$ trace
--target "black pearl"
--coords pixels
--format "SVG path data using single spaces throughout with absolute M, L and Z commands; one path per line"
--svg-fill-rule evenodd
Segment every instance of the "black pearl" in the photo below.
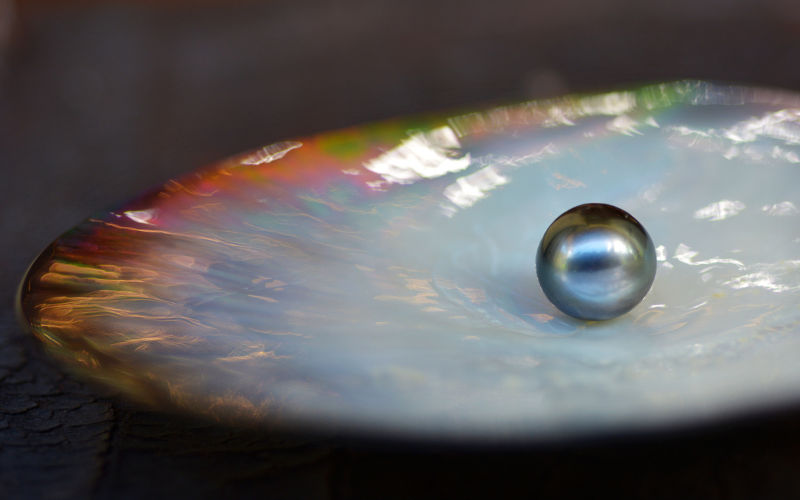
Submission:
M 642 300 L 652 285 L 656 270 L 656 255 L 653 241 L 640 223 L 624 210 L 608 204 L 590 203 L 577 206 L 563 213 L 547 229 L 538 248 L 536 262 L 537 277 L 546 296 L 559 309 L 566 314 L 583 320 L 607 320 L 628 312 Z

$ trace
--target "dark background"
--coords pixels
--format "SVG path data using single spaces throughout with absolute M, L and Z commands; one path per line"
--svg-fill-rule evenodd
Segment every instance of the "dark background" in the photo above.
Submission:
M 800 5 L 796 0 L 550 1 L 496 0 L 400 0 L 292 0 L 220 2 L 0 2 L 0 300 L 0 498 L 140 498 L 193 497 L 398 498 L 428 496 L 573 496 L 606 492 L 645 497 L 760 498 L 800 496 L 800 411 L 797 406 L 691 429 L 668 430 L 654 435 L 520 446 L 514 449 L 441 448 L 419 443 L 361 442 L 227 428 L 132 407 L 81 384 L 54 367 L 14 321 L 13 293 L 28 263 L 56 236 L 93 212 L 109 208 L 170 177 L 232 154 L 284 138 L 402 114 L 583 91 L 605 90 L 654 81 L 697 78 L 800 90 Z

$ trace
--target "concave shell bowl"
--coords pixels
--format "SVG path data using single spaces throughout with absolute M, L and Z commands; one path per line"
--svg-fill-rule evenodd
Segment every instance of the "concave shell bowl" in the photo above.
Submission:
M 235 422 L 391 436 L 462 440 L 520 440 L 598 434 L 697 422 L 798 400 L 800 383 L 800 98 L 795 94 L 681 81 L 629 91 L 518 104 L 454 116 L 401 119 L 277 143 L 175 179 L 119 209 L 89 219 L 58 238 L 33 264 L 21 286 L 20 307 L 24 320 L 49 351 L 82 374 L 149 404 Z M 658 270 L 650 293 L 630 313 L 609 322 L 584 322 L 565 316 L 546 300 L 536 280 L 535 252 L 545 228 L 563 211 L 587 201 L 614 204 L 637 217 L 657 246 Z

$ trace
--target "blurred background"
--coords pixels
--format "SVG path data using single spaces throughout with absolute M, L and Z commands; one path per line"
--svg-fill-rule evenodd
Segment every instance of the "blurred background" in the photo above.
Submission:
M 692 78 L 800 90 L 800 4 L 795 0 L 674 0 L 666 3 L 631 0 L 404 0 L 74 1 L 0 0 L 0 229 L 2 314 L 0 318 L 0 498 L 121 498 L 162 497 L 397 498 L 431 496 L 571 496 L 601 491 L 652 498 L 683 496 L 710 498 L 788 497 L 800 495 L 800 430 L 797 407 L 696 429 L 586 442 L 553 443 L 510 450 L 443 449 L 411 443 L 341 442 L 306 436 L 279 436 L 188 420 L 128 406 L 68 377 L 48 361 L 14 320 L 13 293 L 29 262 L 56 236 L 92 213 L 107 209 L 170 177 L 239 152 L 277 140 L 404 114 L 470 107 L 577 92 L 609 90 L 658 81 Z

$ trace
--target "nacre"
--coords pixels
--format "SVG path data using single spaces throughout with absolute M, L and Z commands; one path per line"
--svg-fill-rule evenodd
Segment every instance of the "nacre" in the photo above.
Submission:
M 800 194 L 800 99 L 794 94 L 690 81 L 591 96 L 575 96 L 452 115 L 395 120 L 277 143 L 177 178 L 113 211 L 92 217 L 56 239 L 32 264 L 19 292 L 22 319 L 48 350 L 76 372 L 116 388 L 122 395 L 155 405 L 234 422 L 460 440 L 515 440 L 626 430 L 701 420 L 800 399 Z M 533 252 L 549 223 L 564 210 L 590 200 L 626 207 L 655 239 L 658 272 L 651 291 L 634 311 L 610 322 L 583 322 L 561 315 L 538 289 Z
M 537 250 L 536 269 L 539 282 L 546 296 L 561 311 L 574 317 L 587 320 L 607 320 L 628 312 L 642 300 L 652 284 L 656 270 L 656 252 L 652 240 L 640 223 L 624 210 L 607 204 L 590 203 L 577 206 L 560 215 L 547 229 Z

